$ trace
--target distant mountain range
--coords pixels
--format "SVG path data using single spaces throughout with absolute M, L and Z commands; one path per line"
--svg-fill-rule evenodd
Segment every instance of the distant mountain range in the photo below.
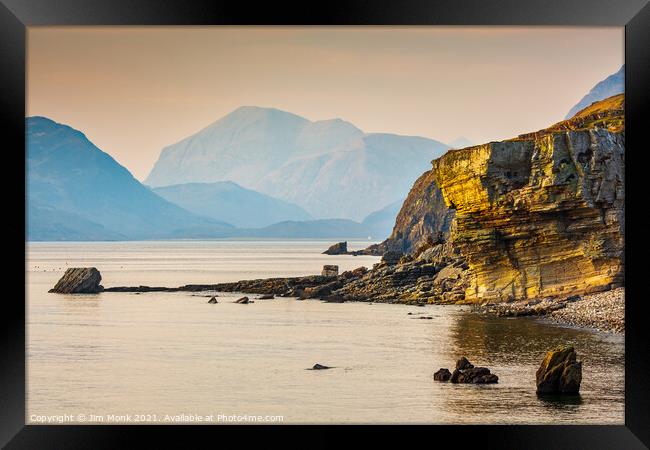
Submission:
M 85 240 L 113 240 L 246 237 L 361 238 L 372 237 L 378 239 L 388 236 L 374 220 L 362 223 L 344 219 L 309 220 L 311 216 L 300 207 L 241 187 L 231 181 L 206 184 L 195 183 L 151 189 L 143 185 L 109 155 L 99 149 L 79 131 L 43 117 L 26 118 L 27 159 L 27 190 L 26 195 L 27 217 L 27 239 L 32 241 Z
M 163 149 L 145 183 L 153 187 L 190 183 L 210 183 L 230 180 L 242 186 L 300 206 L 315 218 L 344 218 L 359 221 L 369 214 L 405 197 L 414 180 L 430 166 L 430 161 L 446 151 L 448 146 L 440 142 L 426 138 L 385 134 L 366 134 L 350 123 L 339 119 L 313 122 L 294 114 L 271 108 L 241 107 L 190 137 Z
M 583 109 L 593 103 L 610 97 L 619 94 L 624 93 L 625 89 L 625 64 L 618 71 L 598 83 L 569 111 L 565 117 L 565 120 L 570 118 Z
M 303 221 L 313 219 L 306 211 L 298 206 L 242 187 L 232 182 L 203 183 L 194 183 L 166 186 L 152 189 L 154 192 L 163 198 L 191 212 L 229 223 L 240 228 L 260 228 L 280 222 L 292 220 L 297 221 Z

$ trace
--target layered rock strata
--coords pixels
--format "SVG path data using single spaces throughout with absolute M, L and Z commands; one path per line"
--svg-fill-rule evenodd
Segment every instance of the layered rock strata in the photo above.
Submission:
M 455 210 L 455 231 L 450 239 L 468 262 L 471 274 L 470 283 L 465 293 L 465 299 L 497 302 L 518 299 L 565 296 L 605 290 L 623 285 L 624 253 L 624 132 L 622 128 L 622 96 L 619 102 L 608 99 L 614 109 L 602 109 L 592 106 L 596 113 L 582 113 L 570 120 L 541 131 L 503 142 L 496 142 L 449 152 L 433 162 L 433 179 L 442 192 L 446 205 Z

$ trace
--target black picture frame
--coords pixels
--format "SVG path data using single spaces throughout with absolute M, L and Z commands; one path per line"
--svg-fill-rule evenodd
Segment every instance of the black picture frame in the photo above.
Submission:
M 227 434 L 246 447 L 282 438 L 284 446 L 294 442 L 301 446 L 331 447 L 340 443 L 342 437 L 333 435 L 342 429 L 360 434 L 365 446 L 395 442 L 405 445 L 422 438 L 424 445 L 452 445 L 458 447 L 504 448 L 631 449 L 650 447 L 649 338 L 642 273 L 650 222 L 647 217 L 644 155 L 649 151 L 644 129 L 650 102 L 650 59 L 647 54 L 650 38 L 650 5 L 647 0 L 497 0 L 429 1 L 425 0 L 391 1 L 384 0 L 324 1 L 296 3 L 186 0 L 0 0 L 0 53 L 2 64 L 1 122 L 3 131 L 6 191 L 16 202 L 16 208 L 7 209 L 7 220 L 13 233 L 24 235 L 24 215 L 18 215 L 23 201 L 18 194 L 25 159 L 19 150 L 25 146 L 25 85 L 26 27 L 44 25 L 418 25 L 625 26 L 626 150 L 626 280 L 625 387 L 625 426 L 412 426 L 408 427 L 374 426 L 282 426 L 216 426 L 64 426 L 25 425 L 25 306 L 18 296 L 26 290 L 19 287 L 3 299 L 2 354 L 0 404 L 0 444 L 9 448 L 108 448 L 133 447 L 135 438 L 146 438 L 147 447 L 180 444 L 184 446 L 197 437 L 223 446 Z M 11 240 L 15 253 L 26 250 L 18 236 Z M 12 269 L 9 280 L 21 279 L 18 269 Z M 300 435 L 287 440 L 287 432 Z M 17 267 L 12 258 L 7 267 Z

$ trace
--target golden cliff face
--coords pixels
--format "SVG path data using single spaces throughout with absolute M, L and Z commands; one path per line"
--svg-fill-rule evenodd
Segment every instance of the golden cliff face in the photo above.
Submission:
M 432 180 L 440 189 L 447 206 L 455 210 L 455 226 L 451 238 L 469 264 L 471 279 L 464 298 L 470 301 L 500 301 L 535 297 L 562 296 L 598 291 L 623 284 L 624 252 L 624 133 L 623 96 L 616 96 L 586 108 L 571 119 L 546 129 L 511 140 L 451 151 L 433 162 Z

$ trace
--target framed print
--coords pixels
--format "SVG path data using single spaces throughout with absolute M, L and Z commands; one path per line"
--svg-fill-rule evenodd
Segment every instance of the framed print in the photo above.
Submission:
M 343 428 L 373 443 L 411 439 L 450 439 L 462 447 L 517 448 L 648 448 L 648 388 L 642 377 L 649 371 L 641 257 L 649 223 L 645 213 L 644 120 L 648 105 L 650 7 L 646 1 L 494 2 L 333 2 L 292 7 L 287 4 L 244 5 L 231 2 L 64 1 L 3 1 L 1 6 L 3 75 L 2 112 L 9 179 L 6 197 L 19 199 L 25 221 L 9 228 L 23 237 L 8 240 L 24 254 L 24 290 L 9 277 L 15 295 L 7 296 L 3 341 L 2 444 L 8 448 L 133 448 L 135 436 L 185 445 L 190 438 L 242 438 L 254 446 L 295 433 L 297 441 L 328 447 Z

